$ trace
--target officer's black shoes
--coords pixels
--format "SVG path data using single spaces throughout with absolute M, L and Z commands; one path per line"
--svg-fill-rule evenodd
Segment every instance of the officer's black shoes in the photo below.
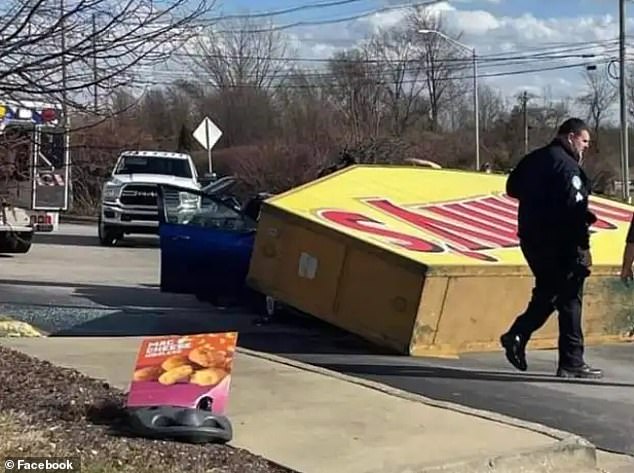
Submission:
M 525 351 L 525 346 L 526 344 L 519 335 L 516 335 L 509 333 L 501 335 L 500 342 L 505 350 L 505 354 L 508 361 L 517 369 L 521 371 L 527 371 L 527 365 Z
M 595 379 L 599 379 L 603 377 L 603 373 L 602 370 L 588 366 L 587 364 L 583 364 L 582 366 L 578 367 L 559 367 L 557 371 L 557 376 L 564 378 L 574 378 Z

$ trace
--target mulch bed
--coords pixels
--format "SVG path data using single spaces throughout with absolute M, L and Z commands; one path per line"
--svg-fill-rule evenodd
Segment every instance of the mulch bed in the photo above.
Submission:
M 37 445 L 20 445 L 20 451 L 10 452 L 19 455 L 55 456 L 80 455 L 83 472 L 91 464 L 100 465 L 112 471 L 165 472 L 270 473 L 295 473 L 244 450 L 221 444 L 192 444 L 173 441 L 163 441 L 115 435 L 110 430 L 124 419 L 124 393 L 106 384 L 87 377 L 76 371 L 60 367 L 0 346 L 0 413 L 12 414 L 24 424 L 15 426 L 16 430 L 36 431 L 45 436 L 45 441 Z

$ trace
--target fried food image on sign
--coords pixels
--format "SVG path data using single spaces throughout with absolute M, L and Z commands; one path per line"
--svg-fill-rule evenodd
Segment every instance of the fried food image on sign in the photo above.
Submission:
M 180 382 L 184 382 L 188 381 L 189 377 L 194 371 L 191 365 L 188 364 L 175 367 L 170 370 L 163 373 L 159 378 L 159 382 L 164 385 L 171 385 Z
M 231 352 L 226 358 L 224 363 L 223 366 L 222 366 L 225 371 L 230 372 L 233 359 Z
M 224 366 L 226 356 L 226 352 L 222 351 L 218 351 L 209 345 L 205 345 L 194 349 L 189 354 L 189 360 L 202 367 L 208 368 L 215 367 L 220 367 Z
M 136 370 L 133 377 L 134 381 L 156 381 L 159 377 L 163 371 L 160 366 L 147 366 L 149 367 L 144 367 Z
M 208 368 L 206 369 L 198 370 L 194 372 L 190 379 L 190 383 L 199 385 L 200 386 L 210 386 L 218 384 L 227 374 L 224 370 L 215 368 Z
M 163 370 L 168 371 L 179 366 L 189 364 L 187 357 L 183 355 L 172 355 L 165 360 L 161 365 Z

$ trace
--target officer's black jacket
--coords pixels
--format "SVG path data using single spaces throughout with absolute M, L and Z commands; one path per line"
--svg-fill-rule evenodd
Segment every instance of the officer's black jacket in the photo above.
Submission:
M 556 138 L 549 144 L 526 155 L 511 172 L 508 178 L 506 187 L 507 195 L 519 200 L 518 225 L 518 235 L 521 240 L 529 244 L 550 246 L 589 249 L 589 225 L 595 222 L 597 218 L 588 210 L 588 198 L 591 192 L 588 179 L 573 154 Z

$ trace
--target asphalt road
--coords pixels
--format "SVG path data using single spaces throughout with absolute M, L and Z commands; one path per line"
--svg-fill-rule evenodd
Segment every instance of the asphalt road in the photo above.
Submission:
M 429 397 L 505 414 L 578 434 L 588 439 L 601 449 L 634 455 L 634 348 L 631 344 L 587 348 L 587 360 L 605 370 L 607 376 L 601 381 L 576 381 L 560 380 L 554 377 L 556 354 L 552 351 L 531 352 L 529 358 L 529 372 L 516 372 L 506 363 L 502 352 L 464 356 L 461 360 L 417 359 L 381 354 L 356 338 L 312 319 L 287 316 L 273 323 L 262 325 L 256 315 L 235 309 L 221 310 L 199 302 L 190 296 L 163 294 L 158 290 L 160 258 L 156 237 L 134 238 L 117 248 L 103 248 L 98 245 L 95 227 L 63 225 L 59 234 L 39 235 L 30 254 L 0 257 L 0 312 L 31 323 L 53 335 L 82 336 L 144 335 L 231 330 L 239 330 L 239 344 L 252 349 L 271 352 L 352 375 L 377 381 Z

